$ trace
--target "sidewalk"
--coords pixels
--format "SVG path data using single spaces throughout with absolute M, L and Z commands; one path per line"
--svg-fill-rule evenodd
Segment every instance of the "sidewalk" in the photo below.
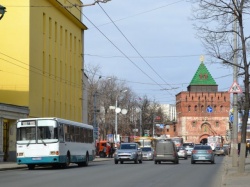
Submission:
M 19 165 L 15 162 L 0 162 L 0 171 L 5 170 L 19 169 L 23 168 L 27 168 L 27 165 Z M 112 158 L 102 158 L 96 157 L 94 161 L 92 162 L 107 161 L 111 159 L 114 159 Z
M 232 167 L 232 157 L 226 156 L 224 160 L 224 171 L 222 179 L 222 183 L 221 187 L 249 187 L 250 185 L 250 157 L 249 155 L 247 159 L 246 157 L 245 168 L 245 172 L 243 173 L 238 173 L 238 167 Z

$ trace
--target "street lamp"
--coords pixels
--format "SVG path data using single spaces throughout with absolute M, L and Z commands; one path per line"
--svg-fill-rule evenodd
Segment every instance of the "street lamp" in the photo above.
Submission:
M 117 107 L 118 100 L 117 102 L 120 93 L 124 93 L 128 91 L 126 90 L 119 90 L 121 91 L 117 94 L 116 98 L 115 107 L 115 146 L 117 143 L 117 113 L 120 113 L 121 111 L 121 109 Z
M 6 11 L 6 9 L 5 11 L 6 7 L 0 5 L 0 21 L 2 19 Z

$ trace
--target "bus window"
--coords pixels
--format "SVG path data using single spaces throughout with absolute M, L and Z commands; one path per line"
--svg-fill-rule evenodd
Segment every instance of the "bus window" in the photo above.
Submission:
M 64 138 L 63 125 L 61 124 L 60 123 L 58 128 L 59 132 L 59 142 L 64 142 Z

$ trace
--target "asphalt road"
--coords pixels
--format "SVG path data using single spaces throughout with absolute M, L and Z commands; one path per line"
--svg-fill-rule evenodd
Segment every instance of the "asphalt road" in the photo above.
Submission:
M 215 164 L 205 163 L 199 163 L 192 165 L 189 158 L 188 160 L 180 160 L 180 164 L 176 165 L 171 163 L 164 163 L 155 165 L 153 161 L 145 161 L 141 164 L 135 164 L 131 162 L 126 162 L 123 164 L 114 164 L 114 160 L 98 162 L 93 162 L 87 167 L 78 167 L 74 165 L 67 169 L 56 169 L 49 167 L 38 167 L 34 170 L 23 169 L 0 171 L 0 182 L 1 186 L 35 187 L 78 187 L 82 186 L 87 187 L 87 186 L 94 187 L 171 187 L 220 187 L 222 171 L 223 167 L 222 163 L 224 157 L 216 157 Z

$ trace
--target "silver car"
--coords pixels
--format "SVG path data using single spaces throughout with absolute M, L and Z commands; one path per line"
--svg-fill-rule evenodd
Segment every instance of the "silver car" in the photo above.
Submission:
M 142 147 L 141 150 L 142 148 L 143 160 L 154 160 L 154 149 L 151 147 Z
M 142 151 L 138 144 L 136 143 L 121 143 L 120 147 L 118 148 L 114 154 L 114 163 L 117 164 L 118 164 L 119 160 L 122 165 L 124 161 L 133 161 L 136 165 L 139 161 L 139 163 L 142 163 L 143 158 L 142 155 Z
M 187 155 L 190 156 L 191 156 L 192 152 L 194 148 L 193 146 L 186 146 L 185 148 L 187 152 Z
M 213 150 L 212 150 L 211 146 L 207 145 L 198 145 L 196 146 L 195 146 L 192 152 L 191 159 L 191 164 L 195 164 L 197 162 L 211 162 L 213 164 L 215 163 L 214 154 Z
M 178 157 L 181 158 L 187 159 L 188 157 L 188 155 L 186 149 L 182 146 L 181 146 L 177 148 L 178 153 Z

